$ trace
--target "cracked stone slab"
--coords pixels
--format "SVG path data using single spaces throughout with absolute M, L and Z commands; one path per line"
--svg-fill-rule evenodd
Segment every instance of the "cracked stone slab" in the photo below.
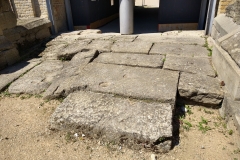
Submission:
M 215 78 L 204 75 L 185 73 L 183 73 L 185 72 L 181 73 L 178 87 L 178 91 L 180 96 L 181 97 L 188 100 L 199 103 L 203 104 L 212 105 L 220 105 L 224 97 L 223 90 L 221 89 L 220 82 Z
M 100 52 L 110 52 L 111 50 L 112 44 L 113 46 L 113 41 L 109 40 L 93 40 L 89 45 L 88 43 L 87 49 L 95 49 L 99 51 Z
M 168 140 L 156 146 L 153 144 L 161 138 L 168 138 L 172 137 L 172 108 L 170 104 L 166 103 L 148 103 L 143 101 L 139 101 L 117 97 L 110 94 L 106 94 L 80 91 L 70 94 L 57 108 L 50 118 L 50 128 L 60 130 L 71 130 L 83 132 L 88 137 L 98 138 L 105 141 L 111 142 L 124 143 L 130 147 L 142 148 L 144 144 L 149 145 L 151 149 L 165 152 L 170 150 L 171 140 Z
M 78 39 L 86 39 L 97 40 L 95 39 L 102 40 L 109 40 L 115 35 L 107 34 L 86 34 L 82 35 L 79 35 Z
M 57 72 L 56 71 L 56 75 L 52 81 L 51 85 L 48 88 L 43 94 L 43 97 L 46 99 L 52 99 L 61 96 L 63 91 L 65 92 L 63 93 L 67 95 L 70 93 L 76 90 L 77 89 L 78 90 L 81 88 L 78 86 L 77 85 L 75 89 L 73 85 L 74 83 L 76 78 L 82 73 L 82 69 L 96 57 L 98 56 L 99 52 L 96 50 L 90 50 L 88 51 L 83 51 L 77 54 L 65 65 L 63 69 Z M 82 89 L 86 88 L 85 87 L 84 85 Z
M 69 44 L 65 47 L 60 50 L 61 51 L 57 53 L 57 57 L 58 59 L 71 60 L 72 57 L 76 54 L 87 48 L 87 46 L 90 42 L 90 40 L 78 40 L 76 41 L 72 42 L 74 43 Z
M 137 38 L 137 35 L 115 35 L 117 36 L 113 36 L 111 39 L 111 40 L 116 41 L 124 41 L 127 42 L 125 41 L 132 42 Z
M 151 49 L 149 53 L 150 54 L 154 54 L 171 55 L 187 57 L 208 57 L 208 50 L 206 48 L 199 45 L 192 45 L 182 44 L 164 43 L 155 43 Z
M 2 91 L 4 89 L 11 83 L 15 80 L 17 79 L 23 74 L 33 68 L 40 63 L 41 63 L 41 60 L 39 59 L 33 59 L 25 62 L 21 62 L 5 69 L 0 72 L 0 91 Z
M 94 62 L 108 64 L 126 65 L 129 66 L 142 67 L 161 68 L 162 68 L 165 56 L 161 55 L 150 55 L 140 54 L 142 55 L 137 54 L 129 53 L 131 54 L 123 53 L 101 53 L 94 61 Z
M 57 72 L 63 68 L 63 64 L 61 61 L 55 60 L 47 60 L 49 61 L 45 61 L 28 72 L 10 85 L 9 89 L 9 93 L 20 94 L 20 93 L 35 94 L 39 94 L 43 92 L 44 90 L 48 88 Z
M 160 33 L 154 33 L 152 34 L 142 34 L 137 37 L 135 41 L 141 41 L 157 43 L 157 42 L 166 43 L 189 44 L 198 45 L 203 46 L 205 43 L 205 39 L 203 37 L 193 36 L 189 36 L 177 35 L 179 36 L 173 35 L 163 35 Z
M 66 96 L 72 92 L 72 91 L 85 89 L 98 92 L 107 93 L 111 93 L 124 96 L 125 97 L 131 97 L 139 99 L 146 99 L 163 102 L 170 103 L 174 106 L 176 97 L 177 88 L 179 73 L 180 72 L 165 70 L 149 68 L 133 67 L 118 65 L 95 63 L 91 63 L 84 67 L 78 75 L 68 77 L 63 82 L 56 85 L 53 83 L 46 91 L 47 94 L 43 94 L 45 98 L 54 98 L 58 96 Z
M 163 69 L 179 71 L 191 73 L 205 75 L 213 77 L 217 76 L 216 75 L 214 71 L 212 65 L 211 67 L 210 61 L 208 58 L 198 57 L 183 57 L 167 55 L 166 58 L 166 60 L 164 64 Z
M 141 41 L 135 42 L 136 41 L 132 42 L 123 42 L 119 41 L 121 42 L 115 42 L 112 47 L 112 49 L 111 47 L 112 52 L 123 53 L 129 53 L 144 54 L 148 54 L 148 53 L 152 46 L 152 42 Z
M 61 53 L 61 52 L 64 48 L 68 46 L 68 44 L 60 43 L 61 44 L 52 45 L 47 47 L 40 55 L 41 56 L 42 56 L 44 60 L 57 60 L 58 58 L 58 54 Z

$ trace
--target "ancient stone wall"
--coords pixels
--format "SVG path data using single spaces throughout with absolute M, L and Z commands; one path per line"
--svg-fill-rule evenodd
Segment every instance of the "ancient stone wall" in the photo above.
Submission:
M 217 11 L 217 15 L 222 14 L 226 12 L 226 8 L 231 4 L 235 2 L 237 0 L 219 0 L 218 9 Z
M 230 5 L 226 8 L 226 16 L 233 18 L 233 20 L 236 24 L 240 25 L 240 0 L 236 0 L 235 3 L 234 3 Z
M 39 17 L 44 18 L 48 16 L 46 4 L 46 0 L 13 0 L 16 11 L 16 13 L 19 19 L 20 18 Z

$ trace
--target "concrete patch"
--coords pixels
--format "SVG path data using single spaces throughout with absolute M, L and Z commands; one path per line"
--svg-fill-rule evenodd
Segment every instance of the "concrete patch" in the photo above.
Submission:
M 145 67 L 158 68 L 162 68 L 165 56 L 161 55 L 148 55 L 140 54 L 142 55 L 136 54 L 118 53 L 101 53 L 94 61 L 94 62 L 108 64 L 114 64 L 131 66 L 140 67 Z
M 121 42 L 115 42 L 112 47 L 112 49 L 111 47 L 112 52 L 123 53 L 131 53 L 144 54 L 148 54 L 148 53 L 150 50 L 152 46 L 152 45 L 151 41 L 147 42 L 146 41 L 130 42 L 123 42 L 119 41 Z
M 63 65 L 61 61 L 55 60 L 48 60 L 50 61 L 45 61 L 31 70 L 22 77 L 21 77 L 10 85 L 9 89 L 9 93 L 14 93 L 16 94 L 21 93 L 34 94 L 38 94 L 42 92 L 46 89 L 47 89 L 53 79 L 54 76 L 56 76 L 57 72 L 63 68 Z
M 218 105 L 222 102 L 223 98 L 223 92 L 221 88 L 220 87 L 220 82 L 215 78 L 210 77 L 205 75 L 194 74 L 186 73 L 182 72 L 184 73 L 181 73 L 179 82 L 178 89 L 180 97 L 184 98 L 185 99 L 190 100 L 194 102 L 200 103 L 204 105 L 210 105 L 214 106 Z
M 143 148 L 144 144 L 153 150 L 156 150 L 162 152 L 170 151 L 171 141 L 166 138 L 172 137 L 172 108 L 170 104 L 164 103 L 147 103 L 143 101 L 139 101 L 114 97 L 113 95 L 99 93 L 85 92 L 77 92 L 69 95 L 59 107 L 55 111 L 51 117 L 50 122 L 50 128 L 60 130 L 71 130 L 79 131 L 89 137 L 99 138 L 105 141 L 119 143 L 125 143 L 127 146 L 137 148 Z M 166 141 L 155 146 L 154 142 L 156 142 L 162 138 L 167 140 Z
M 41 63 L 41 60 L 39 59 L 33 59 L 26 62 L 22 62 L 15 65 L 7 68 L 1 71 L 0 74 L 0 91 L 1 91 L 7 87 L 7 85 L 8 85 L 18 78 L 23 74 L 34 67 L 40 63 Z
M 196 57 L 180 57 L 167 55 L 166 58 L 166 60 L 163 67 L 165 69 L 179 71 L 191 73 L 197 74 L 206 75 L 213 77 L 217 76 L 216 75 L 212 67 L 208 58 Z
M 150 54 L 154 54 L 171 55 L 187 57 L 208 57 L 208 50 L 205 48 L 199 45 L 176 44 L 170 43 L 155 43 L 151 49 L 149 53 Z

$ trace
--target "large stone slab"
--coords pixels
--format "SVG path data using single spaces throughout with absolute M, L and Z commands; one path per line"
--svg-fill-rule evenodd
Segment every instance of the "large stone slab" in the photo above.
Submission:
M 170 104 L 164 103 L 149 103 L 142 101 L 138 101 L 130 99 L 119 98 L 112 95 L 99 93 L 87 92 L 77 92 L 69 95 L 55 111 L 51 117 L 50 122 L 50 129 L 77 131 L 82 133 L 89 137 L 99 138 L 105 141 L 119 143 L 123 143 L 130 147 L 137 148 L 141 148 L 149 146 L 149 149 L 162 152 L 169 151 L 171 147 L 172 127 L 172 108 Z M 161 142 L 158 144 L 154 142 Z
M 33 94 L 37 94 L 41 93 L 48 88 L 57 72 L 63 68 L 63 64 L 61 61 L 55 60 L 47 60 L 49 61 L 45 61 L 28 72 L 10 85 L 9 90 L 10 93 L 14 93 L 17 94 L 22 93 Z
M 118 41 L 113 44 L 112 49 L 111 47 L 112 52 L 123 53 L 127 53 L 148 54 L 148 53 L 150 50 L 152 46 L 152 42 L 141 41 L 135 42 L 136 41 L 132 42 L 124 42 Z
M 161 55 L 148 55 L 140 54 L 142 55 L 136 54 L 118 53 L 101 53 L 94 61 L 94 62 L 108 64 L 114 64 L 131 66 L 140 67 L 145 67 L 158 68 L 162 68 L 165 56 Z
M 185 73 L 184 73 L 185 72 L 181 73 L 178 87 L 178 91 L 180 96 L 181 97 L 188 100 L 199 103 L 213 106 L 220 105 L 223 99 L 223 92 L 220 86 L 220 82 L 215 78 L 204 75 Z
M 0 72 L 0 91 L 1 91 L 6 88 L 9 84 L 18 78 L 23 74 L 25 73 L 40 63 L 41 63 L 41 60 L 39 59 L 33 59 L 28 61 L 19 63 L 13 66 L 9 67 L 5 69 Z
M 43 59 L 48 60 L 56 60 L 60 57 L 57 56 L 62 53 L 61 51 L 68 46 L 68 44 L 60 43 L 59 44 L 53 45 L 51 45 L 46 48 L 45 49 L 45 50 L 39 55 L 43 57 Z
M 85 89 L 98 92 L 108 93 L 112 93 L 118 95 L 140 99 L 145 99 L 157 101 L 170 103 L 174 106 L 176 95 L 179 74 L 178 72 L 158 69 L 145 68 L 124 66 L 120 65 L 103 64 L 99 63 L 91 63 L 84 67 L 80 75 L 71 76 L 67 78 L 62 82 L 57 84 L 52 83 L 52 84 L 46 91 L 47 94 L 44 95 L 45 98 L 53 98 L 59 96 L 66 96 L 72 92 L 72 91 Z
M 111 50 L 112 44 L 113 46 L 113 41 L 109 40 L 93 40 L 89 45 L 88 43 L 87 49 L 95 49 L 99 51 L 100 52 L 110 52 Z
M 204 37 L 196 36 L 177 35 L 163 35 L 160 33 L 154 33 L 152 34 L 142 34 L 138 36 L 134 42 L 141 41 L 157 43 L 158 42 L 163 43 L 167 43 L 188 44 L 199 45 L 201 46 L 205 44 L 205 40 Z
M 151 49 L 149 53 L 150 54 L 154 54 L 171 55 L 187 57 L 208 57 L 208 50 L 206 48 L 199 45 L 192 45 L 182 44 L 164 43 L 155 43 Z
M 128 42 L 132 42 L 136 39 L 138 35 L 116 35 L 114 36 L 110 39 L 114 41 L 114 42 L 118 41 L 122 41 L 126 42 L 126 41 Z
M 14 48 L 14 46 L 8 39 L 7 40 L 5 36 L 0 36 L 0 51 L 2 51 Z
M 196 57 L 183 57 L 167 55 L 166 58 L 163 68 L 168 70 L 172 70 L 185 72 L 197 74 L 206 75 L 213 77 L 217 76 L 216 75 L 211 65 L 210 66 L 210 61 L 208 58 Z

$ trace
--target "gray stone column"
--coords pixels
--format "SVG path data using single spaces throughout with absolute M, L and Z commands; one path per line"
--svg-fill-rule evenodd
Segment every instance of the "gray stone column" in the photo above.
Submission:
M 120 33 L 124 35 L 128 34 L 132 34 L 133 33 L 133 29 L 134 23 L 133 25 L 134 21 L 133 23 L 134 18 L 133 14 L 134 10 L 134 0 L 120 0 L 120 5 L 119 9 L 120 15 Z

